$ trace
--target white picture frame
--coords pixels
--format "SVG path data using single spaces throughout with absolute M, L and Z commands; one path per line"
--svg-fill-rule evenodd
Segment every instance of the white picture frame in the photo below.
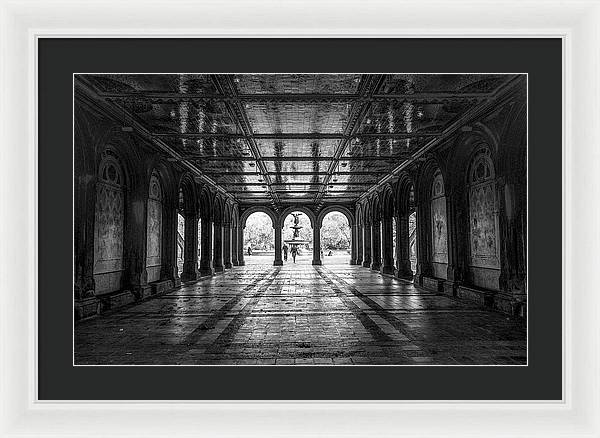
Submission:
M 600 170 L 600 1 L 454 1 L 450 2 L 325 0 L 282 2 L 273 0 L 189 2 L 183 1 L 77 1 L 33 0 L 25 2 L 2 1 L 0 20 L 0 107 L 2 128 L 0 132 L 0 392 L 0 436 L 258 436 L 355 436 L 600 437 L 600 296 L 596 282 L 600 250 L 599 218 Z M 560 401 L 499 401 L 297 402 L 230 401 L 168 402 L 60 402 L 36 400 L 37 267 L 37 40 L 42 37 L 399 37 L 560 37 L 563 42 L 563 236 L 563 256 L 563 372 L 564 398 Z

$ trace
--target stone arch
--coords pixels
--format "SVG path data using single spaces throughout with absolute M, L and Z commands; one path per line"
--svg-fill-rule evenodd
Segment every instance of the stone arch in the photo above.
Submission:
M 213 215 L 214 223 L 218 225 L 222 224 L 223 222 L 225 210 L 222 199 L 217 195 L 214 197 L 213 208 Z
M 179 188 L 178 195 L 178 208 L 188 214 L 195 214 L 198 210 L 198 198 L 196 192 L 196 186 L 192 174 L 189 172 L 185 172 L 180 176 L 178 187 Z
M 360 203 L 356 203 L 356 212 L 355 214 L 356 222 L 358 226 L 362 226 L 363 224 L 363 217 L 362 204 Z
M 414 207 L 416 199 L 415 186 L 413 179 L 406 171 L 401 174 L 396 187 L 396 198 L 395 203 L 397 214 L 407 213 Z
M 258 206 L 254 206 L 244 210 L 239 217 L 239 224 L 241 228 L 245 228 L 248 217 L 252 214 L 257 212 L 261 212 L 267 214 L 271 218 L 272 222 L 273 228 L 278 224 L 278 218 L 274 211 L 268 207 Z
M 395 198 L 392 188 L 390 184 L 386 184 L 383 189 L 381 193 L 381 216 L 387 218 L 395 216 L 396 211 Z
M 369 199 L 364 202 L 363 207 L 363 215 L 362 213 L 363 226 L 368 226 L 370 225 L 372 221 L 371 212 L 371 200 Z
M 379 194 L 374 194 L 370 199 L 370 208 L 371 220 L 371 224 L 381 221 L 381 203 Z
M 449 244 L 447 223 L 448 219 L 446 208 L 447 183 L 442 167 L 435 156 L 430 156 L 428 160 L 420 167 L 415 187 L 418 206 L 417 239 L 417 247 L 418 269 L 422 275 L 431 275 L 438 278 L 447 278 L 447 272 L 449 252 Z M 434 192 L 434 183 L 441 183 L 442 192 Z
M 207 187 L 202 187 L 198 200 L 199 214 L 202 220 L 211 220 L 213 212 L 213 198 L 210 191 Z
M 279 216 L 279 220 L 277 222 L 279 228 L 283 228 L 284 222 L 286 217 L 290 214 L 295 211 L 299 211 L 307 215 L 310 221 L 311 227 L 315 229 L 316 222 L 316 218 L 314 212 L 308 208 L 303 206 L 290 206 L 282 211 Z
M 347 207 L 340 205 L 330 205 L 320 211 L 318 215 L 316 221 L 318 229 L 322 226 L 322 221 L 326 215 L 332 212 L 337 212 L 341 213 L 345 215 L 348 221 L 349 226 L 352 227 L 355 222 L 354 215 Z

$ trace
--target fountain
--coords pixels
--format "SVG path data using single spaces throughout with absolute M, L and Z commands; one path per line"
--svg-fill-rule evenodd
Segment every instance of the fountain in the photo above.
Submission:
M 303 245 L 309 243 L 309 241 L 300 239 L 299 232 L 303 227 L 299 225 L 299 217 L 302 213 L 291 213 L 294 217 L 294 224 L 290 228 L 294 229 L 292 238 L 283 241 L 290 246 L 291 251 L 293 247 L 297 249 L 298 246 Z

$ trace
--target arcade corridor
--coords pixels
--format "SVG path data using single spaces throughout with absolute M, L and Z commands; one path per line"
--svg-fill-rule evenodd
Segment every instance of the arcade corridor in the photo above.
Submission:
M 524 364 L 526 360 L 527 316 L 527 76 L 520 74 L 185 74 L 76 74 L 74 78 L 74 355 L 76 364 Z M 263 218 L 260 227 L 250 216 Z M 288 253 L 298 257 L 294 266 Z
M 142 364 L 241 365 L 424 364 L 526 364 L 526 334 L 523 325 L 497 313 L 435 293 L 417 291 L 412 284 L 348 265 L 317 266 L 287 264 L 282 267 L 259 264 L 233 268 L 223 275 L 202 280 L 156 298 L 79 324 L 75 340 L 75 364 Z

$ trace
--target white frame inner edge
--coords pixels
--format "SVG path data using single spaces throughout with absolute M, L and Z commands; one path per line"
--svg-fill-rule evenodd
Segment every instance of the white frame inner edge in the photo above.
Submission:
M 178 435 L 227 436 L 489 436 L 600 437 L 600 295 L 594 282 L 599 265 L 600 221 L 600 0 L 563 2 L 559 1 L 405 1 L 309 0 L 284 3 L 274 0 L 225 0 L 218 2 L 146 1 L 0 0 L 0 287 L 0 436 L 174 436 Z M 563 372 L 564 400 L 556 402 L 524 401 L 501 401 L 297 402 L 209 402 L 40 402 L 36 400 L 37 352 L 37 42 L 40 37 L 148 37 L 490 37 L 560 37 L 563 42 L 563 236 Z M 72 295 L 71 290 L 52 292 Z

